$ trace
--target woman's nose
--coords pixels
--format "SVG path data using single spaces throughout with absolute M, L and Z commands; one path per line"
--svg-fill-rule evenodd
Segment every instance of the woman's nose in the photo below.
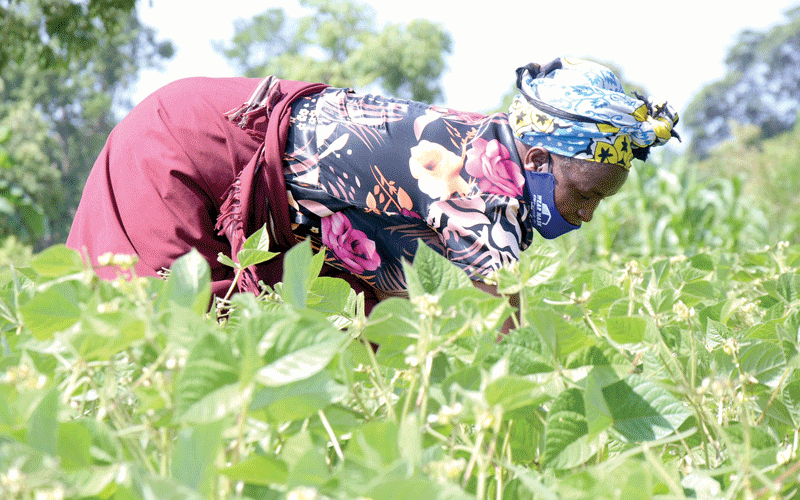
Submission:
M 587 203 L 583 206 L 578 209 L 577 213 L 579 218 L 584 222 L 589 222 L 592 220 L 594 212 L 599 204 L 600 200 L 592 200 Z

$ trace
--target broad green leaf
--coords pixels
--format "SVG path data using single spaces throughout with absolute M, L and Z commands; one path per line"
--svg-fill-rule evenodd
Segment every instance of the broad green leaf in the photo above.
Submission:
M 639 375 L 630 375 L 625 379 L 602 388 L 603 395 L 614 419 L 614 428 L 621 433 L 624 438 L 634 442 L 649 441 L 659 439 L 669 435 L 679 428 L 682 423 L 693 414 L 689 408 L 656 382 Z
M 288 477 L 288 469 L 286 463 L 276 457 L 268 456 L 260 454 L 252 454 L 237 464 L 221 469 L 220 473 L 232 481 L 241 481 L 248 484 L 267 486 L 274 484 L 285 484 Z
M 422 463 L 423 457 L 422 441 L 420 431 L 420 425 L 416 414 L 411 413 L 407 416 L 405 420 L 401 422 L 397 439 L 397 443 L 401 457 L 411 465 L 416 468 L 420 467 Z
M 240 265 L 235 262 L 229 257 L 221 252 L 219 252 L 217 258 L 218 262 L 222 263 L 222 264 L 230 267 L 236 269 L 240 268 Z
M 793 425 L 796 426 L 800 423 L 800 377 L 795 376 L 794 379 L 785 385 L 782 391 L 783 399 L 787 412 L 790 413 Z
M 116 490 L 115 482 L 120 478 L 120 471 L 125 469 L 126 465 L 120 463 L 116 463 L 108 466 L 94 466 L 81 468 L 67 473 L 67 482 L 70 486 L 72 495 L 76 498 L 104 498 L 108 491 Z
M 508 440 L 512 458 L 515 463 L 529 462 L 538 459 L 539 447 L 544 431 L 544 425 L 546 413 L 542 407 L 523 407 L 518 410 L 507 413 L 503 417 L 509 427 L 509 433 Z
M 62 244 L 58 244 L 49 247 L 33 257 L 30 265 L 40 276 L 51 278 L 59 277 L 78 272 L 83 271 L 85 268 L 82 258 L 78 252 Z
M 598 267 L 593 267 L 591 270 L 591 288 L 598 290 L 608 287 L 617 286 L 617 280 L 613 273 L 606 269 Z
M 363 466 L 374 471 L 378 471 L 397 461 L 401 457 L 398 445 L 399 429 L 397 424 L 391 421 L 384 420 L 366 423 L 355 430 L 352 438 L 348 444 L 348 458 L 356 461 Z
M 215 461 L 223 443 L 222 437 L 223 421 L 219 421 L 183 428 L 178 431 L 173 450 L 171 467 L 172 477 L 181 484 L 210 496 L 214 491 Z
M 521 253 L 516 272 L 506 269 L 502 269 L 497 273 L 498 285 L 498 291 L 503 294 L 510 294 L 519 293 L 525 287 L 533 288 L 551 280 L 555 275 L 562 263 L 557 257 L 557 251 L 552 247 L 545 245 L 532 245 Z
M 58 423 L 57 442 L 58 455 L 61 460 L 61 467 L 67 470 L 73 470 L 88 467 L 93 464 L 90 449 L 92 445 L 92 436 L 88 428 L 80 420 Z
M 313 256 L 309 239 L 287 250 L 284 256 L 283 269 L 283 284 L 281 295 L 285 301 L 299 308 L 306 308 L 307 295 L 312 282 L 317 278 L 324 262 L 324 253 L 320 252 Z
M 26 440 L 31 447 L 49 455 L 56 455 L 58 447 L 58 422 L 57 418 L 58 410 L 58 392 L 57 387 L 53 387 L 46 391 L 29 418 L 27 427 Z
M 238 383 L 232 383 L 212 390 L 190 404 L 179 413 L 179 422 L 186 424 L 206 424 L 218 421 L 228 416 L 237 415 L 248 405 L 252 396 L 252 389 L 244 387 Z M 184 405 L 185 400 L 181 400 Z
M 779 318 L 771 319 L 755 325 L 747 330 L 743 336 L 744 337 L 750 339 L 756 339 L 776 342 L 779 340 L 778 335 L 778 327 L 782 325 L 786 322 L 786 318 L 781 317 Z
M 713 260 L 709 255 L 705 254 L 697 254 L 689 259 L 689 263 L 696 269 L 704 271 L 715 271 L 715 264 Z
M 31 300 L 20 307 L 20 311 L 25 325 L 38 340 L 47 340 L 56 332 L 65 330 L 75 324 L 80 317 L 81 311 L 78 305 L 78 294 L 74 283 L 68 282 L 54 284 L 41 293 L 37 293 Z
M 238 364 L 232 355 L 229 343 L 223 342 L 211 334 L 206 334 L 197 341 L 190 351 L 187 361 L 176 382 L 175 391 L 176 416 L 180 418 L 193 405 L 222 387 L 236 382 L 238 378 Z
M 312 435 L 308 428 L 304 428 L 295 433 L 288 436 L 282 446 L 280 452 L 280 459 L 286 463 L 289 470 L 296 468 L 298 464 L 309 451 L 314 451 L 315 447 Z M 350 455 L 348 446 L 348 456 Z
M 722 346 L 727 338 L 730 338 L 732 331 L 729 327 L 720 322 L 710 318 L 707 321 L 706 331 L 705 346 L 708 351 L 712 351 Z
M 606 325 L 609 336 L 612 340 L 620 344 L 637 343 L 644 340 L 646 331 L 648 326 L 648 322 L 646 318 L 637 316 L 611 316 L 607 318 Z
M 609 367 L 620 376 L 631 372 L 634 367 L 633 363 L 626 356 L 604 339 L 599 339 L 595 344 L 581 350 L 577 351 L 570 356 L 566 364 L 567 368 L 572 369 L 576 369 L 584 367 Z
M 756 340 L 745 340 L 740 343 L 738 355 L 739 363 L 739 367 L 742 372 L 755 378 L 760 383 L 773 388 L 777 386 L 783 373 L 786 368 L 786 360 L 784 352 L 780 345 L 771 342 Z
M 504 321 L 513 311 L 507 298 L 494 296 L 472 286 L 468 288 L 463 288 L 444 292 L 438 302 L 448 318 L 444 321 L 437 337 L 446 340 L 451 332 L 460 329 L 466 321 L 471 327 L 472 331 L 479 335 L 486 332 L 498 332 Z
M 379 362 L 384 365 L 396 368 L 406 368 L 404 350 L 410 345 L 415 343 L 419 332 L 419 317 L 410 301 L 398 298 L 390 298 L 380 302 L 373 308 L 363 333 L 364 338 L 381 346 L 377 353 Z
M 300 420 L 315 415 L 318 411 L 341 400 L 347 393 L 346 388 L 334 381 L 326 371 L 322 371 L 304 379 L 276 386 L 261 387 L 256 390 L 251 400 L 250 411 L 262 412 L 267 421 L 278 423 Z
M 623 296 L 623 291 L 618 285 L 611 285 L 594 291 L 586 305 L 589 310 L 596 312 L 601 311 L 608 307 Z
M 437 295 L 449 290 L 472 286 L 471 281 L 464 271 L 457 267 L 447 259 L 426 245 L 423 241 L 419 240 L 417 249 L 412 266 L 406 261 L 402 262 L 408 288 L 409 297 L 413 298 L 427 294 Z
M 751 450 L 772 450 L 775 446 L 779 444 L 776 440 L 774 434 L 764 427 L 749 426 L 741 424 L 740 422 L 731 422 L 723 429 L 731 442 L 737 445 L 742 445 L 742 451 Z
M 780 296 L 790 303 L 796 300 L 800 299 L 800 274 L 794 273 L 785 273 L 780 276 L 777 281 L 777 291 Z
M 654 263 L 652 267 L 653 271 L 653 276 L 656 280 L 656 284 L 660 287 L 663 287 L 667 279 L 669 278 L 671 269 L 671 264 L 669 259 L 664 259 Z
M 721 295 L 720 288 L 714 283 L 704 280 L 699 280 L 688 283 L 685 283 L 681 289 L 681 299 L 688 305 L 693 305 L 704 299 L 718 300 Z
M 408 500 L 431 499 L 441 498 L 443 486 L 434 480 L 420 477 L 405 479 L 393 478 L 382 481 L 367 492 L 367 498 L 383 499 L 388 500 Z M 470 498 L 463 494 L 462 498 Z M 453 498 L 451 495 L 445 498 Z
M 537 308 L 531 308 L 527 316 L 528 323 L 544 342 L 554 359 L 559 360 L 571 353 L 592 343 L 585 331 L 579 328 L 574 324 L 567 321 L 560 315 L 551 309 Z
M 469 391 L 475 391 L 480 390 L 481 381 L 482 379 L 480 366 L 471 365 L 463 369 L 453 372 L 444 379 L 440 385 L 446 399 L 451 400 L 452 395 L 460 391 L 461 389 Z
M 190 252 L 182 256 L 172 264 L 168 278 L 164 283 L 159 297 L 161 309 L 171 302 L 190 310 L 197 314 L 204 314 L 209 308 L 211 296 L 211 280 L 210 267 L 207 261 L 194 247 Z
M 531 326 L 513 330 L 503 338 L 495 351 L 489 354 L 488 361 L 496 361 L 503 357 L 508 359 L 510 373 L 517 375 L 529 375 L 537 373 L 545 373 L 554 371 L 557 364 L 550 353 L 550 349 Z
M 235 342 L 239 361 L 239 384 L 243 386 L 248 385 L 253 381 L 256 373 L 263 366 L 263 362 L 258 353 L 258 342 L 274 321 L 275 315 L 262 312 L 257 309 L 250 311 L 239 309 L 231 316 L 228 330 L 233 342 Z M 251 306 L 258 308 L 255 297 L 251 294 L 237 294 L 235 303 L 240 305 L 246 302 Z
M 555 370 L 556 363 L 550 354 L 549 348 L 544 342 L 540 335 L 536 334 L 532 327 L 528 327 L 512 330 L 508 335 L 504 336 L 497 348 L 489 354 L 488 361 L 495 362 L 504 357 L 508 359 L 510 373 L 518 375 L 526 375 L 551 372 Z
M 553 402 L 546 421 L 545 436 L 545 451 L 541 462 L 545 465 L 556 468 L 570 468 L 584 463 L 591 455 L 591 450 L 587 443 L 588 427 L 585 413 L 584 398 L 580 390 L 575 387 L 561 392 Z
M 550 397 L 539 382 L 518 376 L 508 375 L 510 376 L 503 376 L 487 384 L 483 392 L 484 397 L 488 404 L 492 406 L 496 405 L 501 407 L 504 412 L 509 412 L 519 408 L 535 405 L 539 405 L 550 399 Z
M 145 321 L 132 315 L 129 309 L 98 315 L 84 313 L 80 320 L 79 327 L 70 330 L 64 335 L 67 341 L 85 361 L 105 360 L 111 358 L 144 338 L 146 327 Z
M 545 245 L 532 245 L 521 253 L 519 264 L 519 273 L 525 287 L 535 287 L 547 282 L 553 278 L 561 265 L 561 261 L 556 250 Z
M 329 479 L 330 473 L 322 450 L 316 449 L 309 449 L 298 461 L 294 466 L 290 468 L 286 483 L 289 490 L 296 487 L 307 487 L 322 488 Z
M 350 299 L 350 295 L 354 293 L 348 283 L 342 279 L 322 276 L 315 279 L 312 283 L 309 292 L 307 306 L 316 311 L 326 314 L 341 314 L 346 312 Z
M 586 380 L 586 390 L 584 394 L 586 419 L 588 427 L 588 438 L 591 442 L 599 433 L 608 429 L 613 425 L 614 419 L 603 394 L 602 389 L 607 386 L 618 381 L 617 374 L 608 366 L 595 366 L 590 372 Z
M 262 338 L 259 344 L 260 354 L 266 364 L 256 373 L 256 381 L 267 386 L 278 386 L 307 378 L 324 369 L 337 353 L 341 351 L 350 337 L 348 333 L 334 328 L 324 317 L 312 311 L 301 311 L 276 322 Z
M 117 483 L 114 492 L 114 500 L 155 499 L 184 500 L 206 500 L 211 497 L 210 493 L 204 494 L 194 488 L 188 487 L 172 477 L 167 477 L 148 472 L 144 467 L 125 467 L 124 484 Z
M 269 236 L 265 225 L 247 238 L 243 244 L 242 249 L 238 252 L 237 257 L 240 267 L 244 268 L 266 262 L 279 254 L 269 251 Z

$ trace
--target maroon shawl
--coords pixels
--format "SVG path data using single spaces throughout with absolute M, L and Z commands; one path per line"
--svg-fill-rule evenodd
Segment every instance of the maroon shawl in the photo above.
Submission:
M 217 262 L 218 252 L 233 257 L 247 236 L 270 221 L 272 250 L 286 249 L 294 243 L 289 222 L 282 162 L 292 103 L 297 98 L 322 90 L 326 85 L 281 80 L 270 92 L 267 106 L 252 111 L 241 127 L 227 119 L 225 114 L 246 102 L 262 80 L 241 78 L 189 78 L 172 83 L 150 95 L 124 118 L 111 133 L 89 176 L 66 244 L 85 253 L 96 266 L 98 256 L 107 252 L 139 255 L 135 271 L 139 276 L 153 276 L 194 247 L 207 259 L 211 266 L 214 294 L 223 295 L 232 282 L 233 270 Z M 240 285 L 240 289 L 256 292 L 258 279 L 272 285 L 281 279 L 281 263 L 279 259 L 251 270 Z M 98 274 L 104 278 L 114 278 L 116 271 L 110 268 L 98 268 Z

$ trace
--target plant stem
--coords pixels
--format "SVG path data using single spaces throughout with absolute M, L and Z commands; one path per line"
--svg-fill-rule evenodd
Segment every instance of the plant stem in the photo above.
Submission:
M 343 453 L 340 446 L 337 438 L 330 424 L 322 411 L 323 410 L 318 410 L 318 415 L 331 441 L 338 458 L 342 462 L 344 462 L 344 458 Z
M 239 280 L 244 269 L 242 267 L 238 267 L 231 285 L 222 300 L 223 302 L 228 300 L 232 294 Z
M 360 341 L 367 351 L 371 366 L 375 375 L 375 379 L 379 388 L 383 394 L 385 399 L 389 418 L 394 422 L 397 422 L 397 418 L 394 409 L 391 398 L 391 394 L 388 390 L 374 351 L 371 344 L 365 339 L 363 337 L 359 337 Z
M 763 409 L 758 419 L 756 420 L 755 425 L 758 426 L 762 421 L 766 415 L 767 410 L 772 404 L 781 390 L 786 379 L 792 369 L 789 365 L 788 365 L 779 382 L 774 390 L 771 395 L 767 403 Z
M 646 442 L 642 444 L 642 450 L 645 457 L 648 462 L 658 472 L 661 477 L 675 493 L 681 493 L 683 498 L 685 498 L 685 494 L 683 494 L 683 489 L 664 468 L 660 462 L 656 460 L 647 443 Z

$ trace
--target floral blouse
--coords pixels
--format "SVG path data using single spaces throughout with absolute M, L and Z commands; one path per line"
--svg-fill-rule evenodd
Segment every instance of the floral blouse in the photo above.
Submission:
M 523 196 L 525 179 L 506 114 L 484 115 L 458 112 L 412 101 L 369 95 L 358 95 L 349 90 L 332 88 L 294 102 L 285 154 L 285 173 L 293 232 L 301 239 L 310 238 L 315 249 L 325 246 L 327 264 L 351 272 L 380 291 L 390 294 L 404 294 L 406 289 L 401 259 L 412 261 L 420 239 L 476 279 L 518 259 L 520 251 L 529 245 L 533 235 L 529 204 Z

